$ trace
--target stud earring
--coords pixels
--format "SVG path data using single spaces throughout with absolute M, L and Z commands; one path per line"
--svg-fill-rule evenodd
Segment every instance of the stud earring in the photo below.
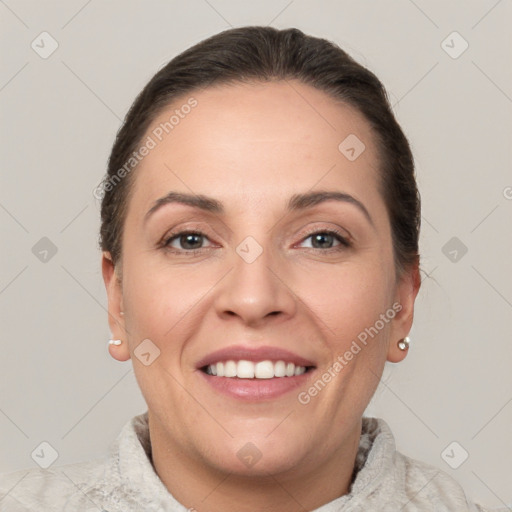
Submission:
M 116 340 L 110 339 L 108 343 L 109 345 L 113 345 L 118 346 L 122 344 L 122 340 Z
M 398 342 L 397 344 L 399 349 L 403 351 L 404 351 L 408 350 L 410 343 L 410 339 L 407 335 L 406 337 L 399 341 Z

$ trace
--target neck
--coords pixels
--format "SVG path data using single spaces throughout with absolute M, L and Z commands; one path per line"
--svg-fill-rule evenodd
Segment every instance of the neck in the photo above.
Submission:
M 320 459 L 316 453 L 305 459 L 299 464 L 285 472 L 260 475 L 243 475 L 221 471 L 187 452 L 179 444 L 168 438 L 156 422 L 150 421 L 150 428 L 153 462 L 156 472 L 163 483 L 176 500 L 193 511 L 202 512 L 250 512 L 257 510 L 268 512 L 295 512 L 299 510 L 313 510 L 349 492 L 361 433 L 361 419 L 352 431 L 348 433 L 343 444 Z

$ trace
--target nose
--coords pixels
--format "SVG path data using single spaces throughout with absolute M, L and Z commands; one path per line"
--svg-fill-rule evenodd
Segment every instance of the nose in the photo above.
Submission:
M 279 323 L 294 315 L 297 307 L 297 301 L 290 278 L 290 274 L 286 272 L 284 261 L 279 264 L 278 259 L 273 257 L 270 250 L 265 250 L 253 261 L 245 256 L 242 251 L 233 253 L 231 270 L 221 282 L 216 299 L 216 306 L 217 314 L 224 318 L 236 317 L 239 321 L 248 326 L 257 327 L 270 321 Z

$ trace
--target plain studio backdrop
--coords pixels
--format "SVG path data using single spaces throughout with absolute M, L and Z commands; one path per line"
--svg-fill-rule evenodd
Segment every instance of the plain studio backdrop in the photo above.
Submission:
M 386 363 L 384 376 L 366 414 L 384 418 L 393 429 L 399 451 L 443 469 L 457 479 L 475 500 L 494 506 L 512 505 L 512 369 L 512 235 L 512 141 L 512 1 L 443 1 L 439 0 L 343 1 L 264 0 L 256 3 L 230 0 L 158 1 L 74 0 L 70 1 L 0 0 L 1 69 L 0 74 L 1 156 L 0 222 L 2 238 L 0 274 L 1 346 L 0 373 L 0 472 L 36 467 L 34 454 L 45 441 L 55 449 L 57 466 L 101 456 L 129 418 L 146 410 L 129 361 L 120 364 L 107 354 L 109 334 L 98 246 L 99 202 L 92 194 L 103 174 L 114 137 L 130 104 L 149 78 L 175 55 L 204 38 L 231 27 L 269 24 L 277 28 L 296 27 L 307 33 L 332 40 L 378 76 L 386 86 L 397 117 L 412 145 L 423 204 L 421 241 L 423 283 L 417 300 L 410 353 L 401 364 Z

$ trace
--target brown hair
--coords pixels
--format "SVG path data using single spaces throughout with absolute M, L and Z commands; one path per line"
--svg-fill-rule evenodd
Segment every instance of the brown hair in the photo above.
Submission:
M 390 220 L 397 277 L 412 266 L 419 263 L 418 243 L 421 220 L 420 197 L 416 184 L 413 157 L 408 141 L 395 118 L 383 85 L 373 73 L 355 61 L 337 45 L 324 39 L 309 36 L 294 28 L 280 30 L 270 27 L 250 26 L 226 30 L 195 45 L 177 56 L 157 72 L 136 98 L 117 134 L 108 163 L 108 169 L 102 185 L 100 245 L 102 250 L 109 251 L 114 264 L 120 260 L 123 229 L 130 189 L 134 179 L 134 172 L 119 173 L 141 142 L 152 121 L 171 103 L 191 92 L 213 85 L 241 82 L 296 79 L 328 94 L 335 99 L 356 108 L 367 120 L 373 129 L 380 157 L 379 190 L 384 200 Z

